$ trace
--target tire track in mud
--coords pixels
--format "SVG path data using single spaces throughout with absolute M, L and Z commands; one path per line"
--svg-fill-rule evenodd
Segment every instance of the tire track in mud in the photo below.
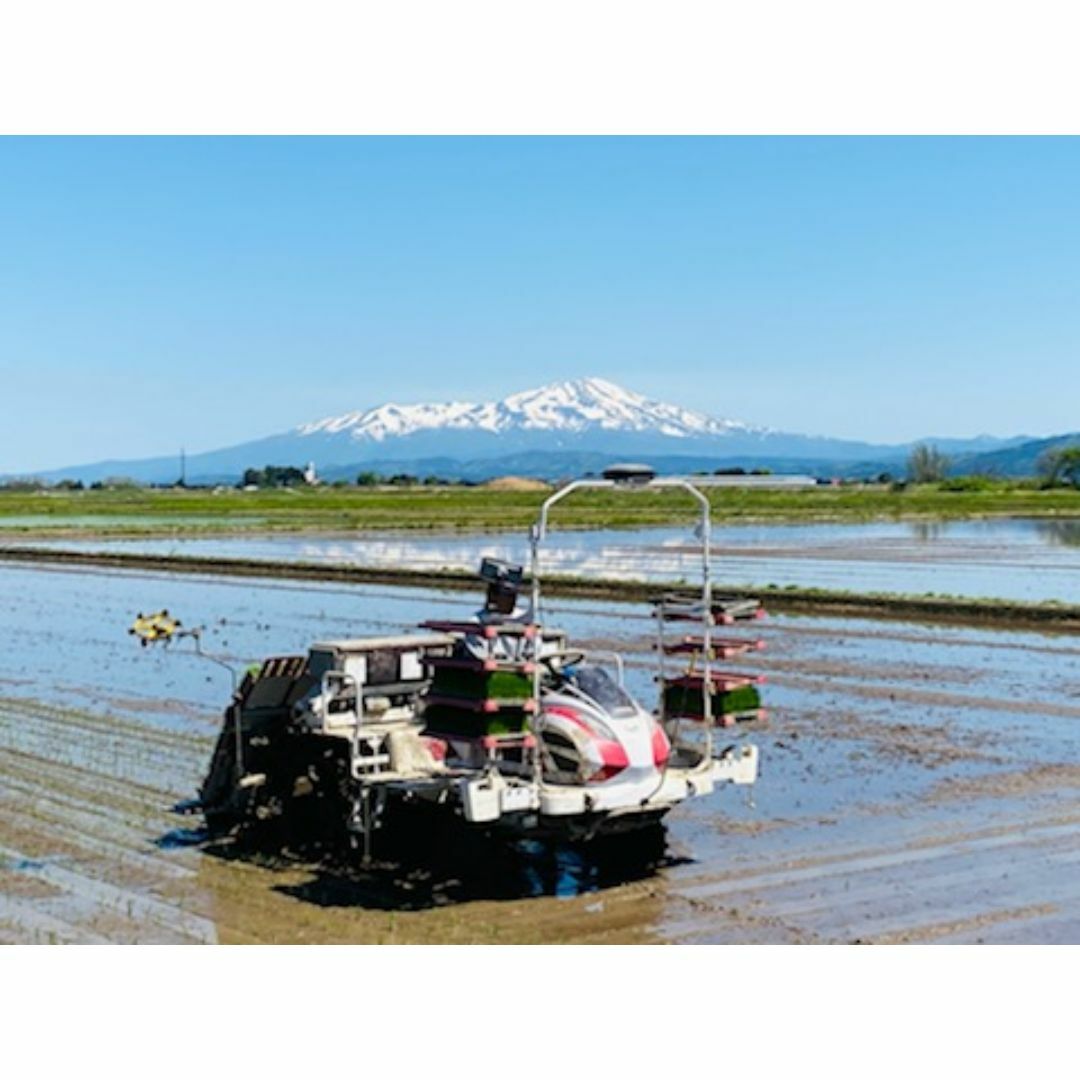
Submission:
M 790 637 L 832 641 L 841 633 L 845 638 L 872 641 L 886 635 L 891 642 L 932 646 L 936 649 L 959 649 L 975 647 L 981 650 L 999 650 L 1073 657 L 1080 657 L 1080 645 L 1072 644 L 1077 639 L 1074 631 L 1057 631 L 1047 628 L 1035 634 L 1025 633 L 1023 643 L 1012 640 L 1009 631 L 1002 631 L 995 635 L 977 631 L 970 635 L 964 633 L 964 627 L 951 627 L 944 634 L 941 627 L 923 627 L 916 623 L 876 623 L 870 620 L 842 620 L 842 631 L 828 619 L 790 618 L 779 624 L 766 623 L 761 629 L 766 635 L 771 632 Z
M 60 919 L 39 908 L 0 893 L 0 941 L 6 944 L 110 944 L 109 938 Z
M 821 857 L 805 865 L 753 871 L 683 886 L 676 891 L 677 905 L 689 909 L 666 928 L 678 940 L 735 940 L 743 937 L 736 923 L 750 919 L 784 933 L 789 939 L 825 942 L 872 942 L 935 940 L 1006 919 L 1015 921 L 1039 917 L 1080 900 L 1080 877 L 1074 871 L 1080 860 L 1080 814 L 1073 820 L 1019 824 L 984 835 L 953 837 L 944 842 L 914 841 L 880 850 L 865 849 Z M 719 928 L 708 927 L 714 916 Z
M 31 859 L 19 851 L 0 842 L 0 857 L 19 867 L 21 873 L 54 886 L 63 891 L 62 902 L 74 907 L 82 907 L 87 901 L 111 915 L 122 915 L 144 938 L 143 929 L 149 929 L 153 940 L 208 942 L 216 941 L 216 929 L 213 922 L 192 914 L 176 904 L 167 903 L 144 892 L 121 887 L 55 863 Z M 42 906 L 54 906 L 59 902 L 51 897 Z
M 1080 707 L 1041 701 L 1000 699 L 942 692 L 938 690 L 905 689 L 898 686 L 879 686 L 829 679 L 829 689 L 838 694 L 877 700 L 902 701 L 912 704 L 947 708 L 1054 717 L 1074 720 L 1080 718 Z M 817 690 L 820 683 L 812 677 L 784 674 L 770 679 L 775 684 L 801 689 Z
M 139 829 L 123 829 L 111 822 L 107 838 L 100 835 L 103 822 L 81 812 L 69 803 L 53 800 L 48 814 L 42 812 L 43 798 L 33 799 L 33 814 L 18 810 L 7 798 L 2 804 L 4 817 L 13 826 L 25 832 L 38 828 L 48 831 L 51 836 L 90 854 L 108 859 L 125 869 L 130 868 L 151 880 L 162 878 L 182 881 L 190 879 L 194 872 L 193 867 L 174 858 L 167 858 L 153 854 L 153 841 Z M 12 787 L 14 795 L 24 794 L 27 790 Z
M 196 778 L 213 742 L 209 736 L 174 734 L 112 717 L 50 707 L 29 699 L 0 698 L 0 752 L 46 763 L 51 768 L 65 774 L 64 781 L 77 785 L 82 774 L 93 774 L 96 783 L 112 786 L 118 799 L 130 801 L 139 797 L 181 796 L 192 791 L 179 786 L 187 778 Z M 187 768 L 177 770 L 177 755 L 185 757 Z
M 890 940 L 933 940 L 943 916 L 950 922 L 971 926 L 986 921 L 996 921 L 1003 912 L 1012 912 L 1013 921 L 1065 906 L 1074 908 L 1080 898 L 1080 881 L 1074 871 L 1079 858 L 1074 852 L 1071 858 L 1062 857 L 1056 860 L 1059 877 L 1041 889 L 1037 900 L 1033 900 L 1032 891 L 998 869 L 995 875 L 984 874 L 980 881 L 980 892 L 962 901 L 953 900 L 949 886 L 939 886 L 935 879 L 917 895 L 891 904 L 880 901 L 858 907 L 839 909 L 828 924 L 827 934 L 830 940 L 839 942 L 884 943 Z
M 1073 904 L 1070 910 L 1062 910 L 1054 903 L 1002 913 L 1000 917 L 985 916 L 969 919 L 960 924 L 931 927 L 924 934 L 938 944 L 1073 944 L 1080 941 L 1080 913 Z M 907 943 L 910 939 L 905 935 L 886 935 L 881 939 L 884 944 Z
M 89 771 L 82 767 L 49 760 L 24 753 L 0 748 L 0 772 L 5 777 L 4 793 L 21 793 L 26 805 L 36 812 L 48 807 L 56 807 L 96 824 L 100 830 L 134 834 L 137 825 L 144 825 L 149 831 L 153 827 L 150 823 L 165 820 L 166 811 L 175 803 L 175 793 L 164 789 L 131 788 L 121 779 Z
M 1080 843 L 1080 820 L 1065 824 L 1048 826 L 1043 829 L 1017 830 L 985 837 L 959 839 L 938 845 L 920 846 L 908 843 L 898 848 L 870 854 L 860 853 L 838 857 L 830 857 L 816 864 L 788 869 L 769 870 L 686 887 L 680 891 L 683 897 L 700 901 L 732 894 L 757 892 L 865 872 L 888 869 L 987 850 L 1006 848 L 1044 839 L 1063 838 Z
M 35 908 L 76 928 L 98 931 L 103 920 L 108 923 L 112 940 L 161 942 L 213 940 L 212 926 L 189 909 L 190 886 L 198 870 L 187 851 L 172 860 L 154 852 L 149 834 L 136 827 L 122 829 L 111 823 L 103 829 L 102 815 L 79 809 L 63 799 L 48 799 L 39 793 L 28 795 L 25 786 L 5 785 L 0 824 L 0 864 L 26 878 L 55 886 L 56 894 L 34 902 Z M 88 804 L 100 810 L 100 802 Z M 46 763 L 43 779 L 48 780 Z
M 164 732 L 111 717 L 77 712 L 33 701 L 8 698 L 0 701 L 0 865 L 15 867 L 22 878 L 52 886 L 53 894 L 33 900 L 0 892 L 0 925 L 11 923 L 16 940 L 76 942 L 201 942 L 217 940 L 213 923 L 192 910 L 192 882 L 197 874 L 192 852 L 158 853 L 152 843 L 170 827 L 167 808 L 176 796 L 176 778 L 196 775 L 208 740 Z

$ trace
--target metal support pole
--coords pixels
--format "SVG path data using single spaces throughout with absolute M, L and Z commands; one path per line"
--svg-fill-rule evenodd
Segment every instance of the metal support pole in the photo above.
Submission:
M 703 712 L 706 732 L 705 739 L 705 751 L 701 767 L 703 771 L 711 766 L 714 741 L 712 707 L 712 629 L 713 625 L 712 604 L 711 539 L 711 506 L 707 496 L 692 483 L 684 479 L 672 477 L 657 477 L 648 486 L 678 488 L 687 492 L 699 503 L 702 513 L 700 527 L 702 546 L 702 648 Z
M 584 489 L 599 490 L 606 489 L 641 490 L 663 488 L 681 489 L 691 495 L 701 507 L 702 566 L 703 680 L 704 715 L 706 732 L 702 771 L 710 769 L 714 742 L 712 708 L 712 669 L 711 665 L 712 631 L 711 507 L 708 497 L 693 483 L 681 477 L 653 477 L 644 481 L 622 483 L 614 480 L 600 479 L 586 479 L 573 481 L 553 493 L 542 503 L 538 519 L 531 531 L 531 565 L 532 621 L 539 627 L 541 598 L 540 573 L 540 546 L 547 534 L 549 513 L 552 507 L 573 492 Z M 535 641 L 534 695 L 539 716 L 541 677 L 539 659 L 542 640 L 539 636 Z M 537 782 L 541 782 L 538 753 L 537 760 Z
M 187 636 L 193 638 L 195 654 L 200 658 L 215 664 L 229 672 L 232 686 L 232 708 L 234 723 L 236 767 L 236 784 L 246 775 L 243 758 L 242 713 L 237 700 L 238 686 L 237 674 L 234 668 L 224 660 L 204 651 L 202 647 L 202 626 L 189 630 L 177 632 L 177 637 Z

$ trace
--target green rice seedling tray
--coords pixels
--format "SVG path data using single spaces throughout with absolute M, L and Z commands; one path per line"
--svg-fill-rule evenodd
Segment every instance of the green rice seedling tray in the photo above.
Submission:
M 725 716 L 757 711 L 761 708 L 761 694 L 755 685 L 747 685 L 725 692 L 713 693 L 711 697 L 711 715 L 715 721 Z M 667 686 L 663 693 L 664 714 L 669 717 L 684 717 L 692 719 L 705 719 L 705 695 L 700 688 L 677 686 Z
M 531 675 L 516 670 L 486 670 L 480 666 L 474 669 L 463 667 L 436 667 L 430 691 L 435 695 L 444 695 L 474 699 L 523 700 L 532 697 L 534 688 Z
M 493 713 L 486 713 L 463 709 L 448 705 L 434 704 L 427 707 L 424 713 L 425 731 L 440 735 L 455 735 L 466 738 L 479 738 L 491 735 L 521 734 L 527 731 L 530 714 L 523 710 L 506 709 Z

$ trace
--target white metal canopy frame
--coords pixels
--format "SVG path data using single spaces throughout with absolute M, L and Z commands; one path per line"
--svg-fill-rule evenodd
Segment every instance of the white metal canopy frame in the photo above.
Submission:
M 542 504 L 538 518 L 530 532 L 531 622 L 540 625 L 541 582 L 540 547 L 547 536 L 550 511 L 555 505 L 573 493 L 583 490 L 615 490 L 636 492 L 645 490 L 672 489 L 686 491 L 698 504 L 701 511 L 700 523 L 702 582 L 702 662 L 705 747 L 702 768 L 710 767 L 713 744 L 712 717 L 711 645 L 713 624 L 712 607 L 713 586 L 711 563 L 711 503 L 702 488 L 721 488 L 783 490 L 794 490 L 817 485 L 812 476 L 766 475 L 658 476 L 650 466 L 638 464 L 611 465 L 600 478 L 588 478 L 571 481 L 551 494 Z M 534 697 L 540 701 L 541 665 L 537 662 L 534 668 Z M 540 643 L 533 642 L 539 660 Z

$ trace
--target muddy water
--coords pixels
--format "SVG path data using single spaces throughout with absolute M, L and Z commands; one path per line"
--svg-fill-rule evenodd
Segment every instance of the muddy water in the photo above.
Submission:
M 951 522 L 880 522 L 861 524 L 719 525 L 713 537 L 716 566 L 721 578 L 734 584 L 814 587 L 874 592 L 927 593 L 1080 603 L 1080 521 L 1071 519 L 1013 519 Z M 55 546 L 162 554 L 181 554 L 419 569 L 474 568 L 482 553 L 520 562 L 528 558 L 524 535 L 432 535 L 371 533 L 330 536 L 250 536 L 229 538 L 54 541 Z M 553 532 L 545 548 L 544 567 L 548 573 L 641 580 L 694 579 L 701 571 L 698 544 L 687 528 L 653 528 L 640 530 Z
M 230 684 L 227 673 L 180 651 L 140 649 L 124 631 L 135 611 L 167 607 L 190 624 L 205 623 L 207 647 L 239 667 L 267 654 L 297 652 L 315 637 L 364 635 L 405 628 L 426 617 L 467 612 L 464 595 L 366 586 L 315 585 L 2 566 L 0 595 L 0 941 L 915 941 L 991 940 L 1080 941 L 1080 641 L 1073 637 L 807 617 L 771 619 L 760 628 L 768 649 L 750 662 L 766 673 L 770 720 L 752 735 L 764 751 L 762 778 L 751 795 L 732 788 L 674 811 L 664 835 L 639 850 L 524 847 L 480 853 L 455 873 L 398 875 L 296 864 L 283 865 L 201 841 L 196 821 L 169 812 L 197 786 Z M 642 608 L 559 602 L 551 612 L 577 641 L 625 650 L 631 688 L 647 700 L 653 691 L 649 623 Z

